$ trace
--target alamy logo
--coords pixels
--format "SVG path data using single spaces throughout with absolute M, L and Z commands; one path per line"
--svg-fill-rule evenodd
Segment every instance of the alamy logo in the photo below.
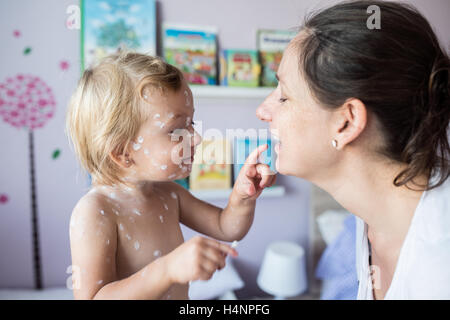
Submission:
M 368 18 L 366 24 L 368 29 L 372 30 L 375 29 L 381 29 L 381 15 L 380 8 L 376 5 L 370 5 L 367 9 L 367 14 L 371 14 Z

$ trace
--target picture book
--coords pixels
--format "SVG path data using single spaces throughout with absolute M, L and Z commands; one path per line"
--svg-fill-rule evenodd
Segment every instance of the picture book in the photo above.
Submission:
M 261 76 L 261 86 L 273 87 L 277 87 L 276 73 L 282 58 L 283 52 L 289 43 L 295 36 L 298 32 L 282 30 L 258 30 L 257 35 L 257 47 L 259 51 L 261 67 L 262 67 Z
M 183 73 L 189 84 L 212 85 L 216 85 L 218 76 L 217 67 L 217 29 L 213 27 L 199 27 L 167 24 L 164 23 L 162 33 L 164 57 L 167 62 L 178 67 Z
M 234 158 L 233 162 L 234 166 L 234 180 L 235 182 L 242 167 L 250 153 L 254 150 L 259 146 L 264 144 L 268 144 L 268 149 L 262 153 L 259 160 L 263 163 L 268 165 L 272 171 L 276 172 L 275 164 L 276 156 L 274 149 L 274 146 L 271 139 L 265 138 L 254 138 L 245 137 L 241 138 L 235 138 L 234 143 Z
M 104 57 L 112 53 L 125 49 L 151 55 L 156 55 L 156 9 L 155 0 L 81 0 L 81 50 L 82 70 L 91 66 L 99 61 Z
M 220 59 L 221 65 L 221 85 L 229 86 L 250 87 L 257 87 L 259 84 L 260 71 L 261 71 L 260 65 L 258 61 L 258 52 L 255 50 L 222 50 Z
M 226 139 L 218 139 L 214 140 L 204 140 L 197 148 L 194 161 L 189 179 L 189 185 L 191 190 L 220 189 L 227 189 L 231 188 L 231 166 L 232 160 L 231 145 Z

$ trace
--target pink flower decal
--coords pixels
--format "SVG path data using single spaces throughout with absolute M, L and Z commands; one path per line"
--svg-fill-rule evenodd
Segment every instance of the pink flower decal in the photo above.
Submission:
M 30 130 L 43 127 L 53 116 L 56 108 L 56 104 L 54 98 L 52 90 L 43 80 L 36 76 L 19 74 L 14 77 L 10 77 L 0 84 L 0 115 L 4 121 L 17 128 L 26 128 Z

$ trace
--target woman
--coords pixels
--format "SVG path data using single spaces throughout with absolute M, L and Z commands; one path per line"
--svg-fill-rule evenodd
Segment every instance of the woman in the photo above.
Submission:
M 424 17 L 413 8 L 403 4 L 377 1 L 358 1 L 341 3 L 320 12 L 307 19 L 299 33 L 285 51 L 278 73 L 279 83 L 277 89 L 257 108 L 257 116 L 270 124 L 271 131 L 280 141 L 275 148 L 278 154 L 277 169 L 280 173 L 307 179 L 328 192 L 346 209 L 357 216 L 357 267 L 359 283 L 358 299 L 450 299 L 450 176 L 448 127 L 450 114 L 449 79 L 450 62 L 447 54 L 442 50 L 432 29 Z M 378 5 L 381 15 L 381 29 L 369 29 L 366 23 L 369 16 L 366 9 L 371 5 Z

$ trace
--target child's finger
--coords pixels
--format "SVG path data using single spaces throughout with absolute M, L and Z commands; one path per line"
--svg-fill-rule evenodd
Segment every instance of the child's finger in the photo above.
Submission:
M 265 145 L 261 145 L 254 149 L 247 158 L 245 162 L 244 161 L 244 166 L 254 165 L 258 163 L 258 159 L 263 152 L 268 149 L 268 144 L 263 144 Z
M 226 254 L 229 254 L 233 256 L 237 256 L 238 254 L 236 250 L 228 245 L 211 239 L 205 239 L 207 240 L 206 244 L 221 251 Z
M 261 180 L 259 184 L 259 187 L 263 188 L 269 185 L 270 181 L 271 181 L 274 174 L 273 173 L 270 169 L 268 165 L 264 164 L 258 164 L 256 167 L 257 172 L 260 174 L 261 178 Z

